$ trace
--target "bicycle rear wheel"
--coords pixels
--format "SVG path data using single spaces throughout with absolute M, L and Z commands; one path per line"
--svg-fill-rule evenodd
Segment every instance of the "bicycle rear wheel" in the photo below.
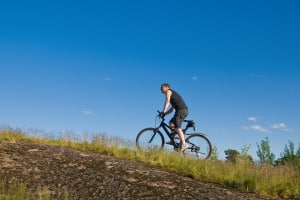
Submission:
M 140 150 L 144 150 L 142 151 L 149 150 L 155 150 L 163 148 L 165 142 L 162 133 L 156 128 L 145 128 L 139 132 L 136 138 L 136 145 L 139 151 Z
M 212 149 L 211 144 L 207 137 L 203 134 L 199 133 L 198 133 L 189 134 L 191 135 L 186 138 L 186 143 L 188 143 L 190 147 L 184 151 L 184 154 L 192 158 L 196 158 L 204 160 L 208 159 L 210 157 L 211 151 Z

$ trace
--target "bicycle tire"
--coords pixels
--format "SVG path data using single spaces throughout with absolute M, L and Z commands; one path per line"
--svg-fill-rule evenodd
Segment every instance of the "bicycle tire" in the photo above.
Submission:
M 137 135 L 136 140 L 136 145 L 138 150 L 144 150 L 142 151 L 149 150 L 153 150 L 162 149 L 164 146 L 165 140 L 163 134 L 156 128 L 144 128 L 146 129 L 142 129 Z
M 204 134 L 200 133 L 192 133 L 185 139 L 186 141 L 186 143 L 188 143 L 190 147 L 184 151 L 184 154 L 192 158 L 196 158 L 198 159 L 205 160 L 209 158 L 211 154 L 212 148 L 211 142 L 209 140 Z

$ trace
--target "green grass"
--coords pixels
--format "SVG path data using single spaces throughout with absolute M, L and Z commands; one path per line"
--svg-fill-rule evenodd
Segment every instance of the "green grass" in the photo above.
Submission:
M 245 161 L 241 161 L 236 163 L 209 160 L 205 161 L 189 159 L 175 152 L 158 151 L 140 152 L 135 150 L 133 145 L 119 138 L 110 138 L 104 135 L 95 135 L 89 142 L 85 141 L 75 141 L 70 133 L 62 136 L 58 139 L 49 139 L 42 137 L 29 136 L 21 131 L 7 129 L 0 131 L 0 140 L 15 141 L 29 141 L 39 143 L 48 144 L 67 147 L 82 151 L 91 152 L 95 152 L 105 154 L 130 160 L 134 160 L 148 165 L 161 167 L 165 170 L 175 172 L 199 180 L 218 184 L 228 188 L 234 188 L 244 192 L 255 192 L 265 197 L 300 198 L 300 170 L 290 166 L 254 165 Z M 4 190 L 8 190 L 9 195 L 11 190 L 16 190 L 16 193 L 26 193 L 22 184 L 12 188 L 8 188 L 2 183 L 0 186 L 0 191 L 5 194 Z M 0 199 L 10 199 L 1 196 Z
M 19 200 L 28 198 L 28 192 L 26 192 L 26 186 L 23 184 L 15 182 L 12 182 L 8 183 L 3 181 L 1 182 L 0 183 L 0 200 Z
M 34 190 L 30 189 L 27 188 L 25 183 L 14 181 L 4 182 L 6 181 L 0 181 L 0 200 L 29 200 L 33 199 L 38 200 L 50 200 L 51 198 L 51 191 L 46 187 L 41 187 Z M 65 192 L 62 199 L 65 200 L 71 200 L 68 196 L 67 192 Z

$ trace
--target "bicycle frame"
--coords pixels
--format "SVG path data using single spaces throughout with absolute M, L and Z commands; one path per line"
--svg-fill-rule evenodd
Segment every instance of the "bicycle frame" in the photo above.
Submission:
M 165 144 L 171 145 L 177 152 L 180 148 L 180 142 L 178 133 L 174 130 L 173 126 L 171 126 L 165 122 L 164 116 L 158 115 L 155 120 L 155 127 L 150 127 L 142 129 L 137 135 L 136 140 L 137 149 L 142 150 L 155 149 L 159 148 L 160 149 L 164 148 Z M 185 139 L 189 146 L 183 153 L 192 157 L 203 159 L 208 159 L 211 153 L 212 149 L 211 143 L 207 137 L 203 133 L 195 132 L 196 126 L 195 122 L 192 120 L 184 120 L 182 121 L 188 124 L 182 129 Z M 165 133 L 171 141 L 169 142 L 165 142 L 165 137 L 166 139 Z M 193 132 L 188 133 L 189 128 L 193 128 Z M 157 118 L 160 120 L 157 127 Z
M 172 129 L 169 125 L 165 123 L 165 118 L 161 118 L 161 121 L 159 126 L 155 128 L 157 129 L 156 130 L 160 131 L 158 130 L 161 128 L 162 128 L 171 141 L 171 142 L 174 147 L 175 148 L 179 148 L 179 144 L 177 142 L 176 144 L 175 137 L 173 137 L 172 132 L 171 133 Z M 183 128 L 183 132 L 185 135 L 185 133 L 188 128 L 187 126 L 184 130 Z M 177 134 L 175 130 L 173 131 Z M 153 136 L 154 138 L 154 135 Z M 152 138 L 151 139 L 152 141 Z
M 172 141 L 173 138 L 171 136 L 171 134 L 169 130 L 173 130 L 172 129 L 169 125 L 165 123 L 165 119 L 163 117 L 162 120 L 160 124 L 157 128 L 158 129 L 160 129 L 161 126 L 165 132 Z

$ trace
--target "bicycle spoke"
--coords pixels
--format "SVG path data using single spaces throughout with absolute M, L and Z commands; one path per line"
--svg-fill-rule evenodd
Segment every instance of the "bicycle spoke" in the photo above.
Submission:
M 162 135 L 157 129 L 153 128 L 146 128 L 139 132 L 138 135 L 136 139 L 136 144 L 138 149 L 141 150 L 150 150 L 159 149 L 163 147 L 164 143 L 164 139 Z
M 206 159 L 210 156 L 211 150 L 211 145 L 208 139 L 202 134 L 198 134 L 194 133 L 196 134 L 191 134 L 186 140 L 186 142 L 191 146 L 183 153 L 188 156 L 194 158 L 202 159 Z

